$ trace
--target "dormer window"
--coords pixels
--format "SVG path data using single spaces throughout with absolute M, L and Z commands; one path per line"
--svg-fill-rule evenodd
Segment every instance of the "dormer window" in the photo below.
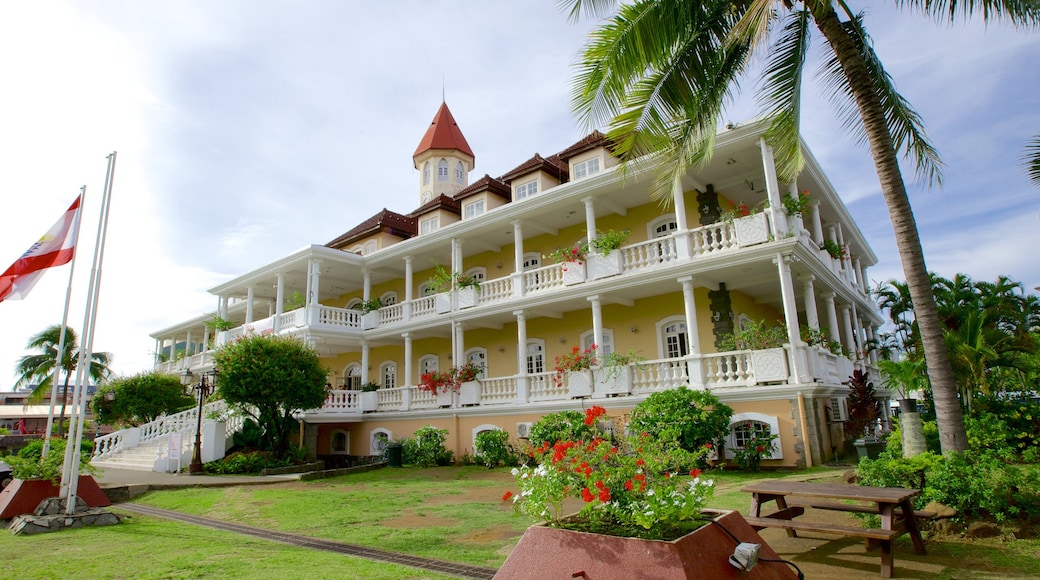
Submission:
M 533 180 L 516 186 L 515 193 L 515 199 L 520 200 L 534 195 L 538 193 L 538 179 Z
M 438 169 L 438 181 L 443 182 L 448 181 L 448 162 L 443 158 L 439 160 Z
M 424 235 L 432 233 L 439 229 L 439 216 L 436 216 L 429 219 L 422 220 L 420 224 L 420 234 Z
M 463 164 L 461 162 L 457 162 L 456 167 L 456 181 L 459 185 L 464 183 L 464 177 L 465 173 Z
M 423 185 L 429 185 L 431 178 L 431 167 L 429 161 L 424 163 L 423 174 Z
M 572 176 L 574 180 L 582 179 L 582 178 L 593 175 L 600 172 L 600 159 L 597 157 L 574 164 Z
M 471 219 L 479 216 L 485 214 L 485 201 L 482 199 L 464 205 L 464 213 L 465 219 Z

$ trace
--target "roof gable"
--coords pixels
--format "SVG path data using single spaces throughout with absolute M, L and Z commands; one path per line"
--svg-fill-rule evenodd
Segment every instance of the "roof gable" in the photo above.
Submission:
M 381 232 L 393 234 L 403 239 L 414 237 L 417 233 L 416 223 L 414 218 L 396 213 L 385 209 L 342 235 L 327 243 L 326 247 L 337 249 L 342 249 L 365 238 Z
M 475 159 L 472 151 L 446 104 L 443 101 L 413 155 L 415 157 L 426 151 L 434 149 L 457 150 Z

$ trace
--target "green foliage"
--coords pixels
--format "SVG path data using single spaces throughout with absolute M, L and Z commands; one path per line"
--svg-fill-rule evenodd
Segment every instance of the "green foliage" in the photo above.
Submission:
M 820 249 L 827 251 L 830 256 L 835 259 L 838 260 L 846 257 L 846 252 L 845 248 L 833 240 L 827 239 L 820 245 Z
M 603 255 L 608 255 L 612 251 L 618 249 L 623 246 L 625 242 L 631 234 L 631 230 L 625 229 L 620 231 L 614 230 L 610 230 L 606 232 L 597 232 L 596 237 L 589 241 L 588 248 L 597 252 Z
M 219 460 L 204 464 L 205 472 L 215 474 L 240 474 L 257 473 L 266 468 L 272 468 L 287 467 L 293 464 L 289 458 L 280 458 L 268 451 L 241 451 L 230 454 Z
M 363 313 L 367 314 L 367 313 L 376 311 L 384 306 L 382 302 L 381 298 L 377 297 L 362 301 L 358 306 L 358 309 Z
M 503 430 L 496 429 L 478 432 L 475 443 L 475 450 L 481 462 L 490 469 L 502 465 L 516 465 L 517 458 L 509 441 L 509 433 Z
M 360 386 L 361 392 L 376 392 L 379 388 L 379 384 L 372 382 L 368 382 Z
M 862 370 L 856 369 L 850 378 L 849 385 L 849 393 L 847 397 L 848 419 L 843 426 L 845 434 L 854 437 L 864 436 L 864 429 L 872 429 L 881 413 L 881 403 L 877 400 L 873 383 L 868 380 L 867 376 Z
M 302 292 L 294 291 L 290 297 L 286 297 L 284 301 L 283 312 L 289 312 L 304 307 L 306 304 L 306 299 Z
M 246 418 L 243 422 L 242 428 L 232 435 L 232 440 L 233 446 L 237 448 L 256 449 L 260 447 L 264 434 L 263 430 L 255 420 Z
M 3 461 L 11 467 L 13 477 L 22 480 L 50 480 L 56 484 L 60 483 L 66 446 L 66 439 L 52 438 L 46 459 L 42 459 L 43 439 L 32 440 L 15 455 L 4 456 Z M 89 441 L 85 441 L 81 444 L 80 457 L 80 471 L 86 473 L 94 473 L 94 468 L 89 464 L 94 445 Z
M 765 458 L 771 457 L 774 442 L 778 439 L 777 435 L 769 432 L 759 431 L 755 435 L 751 440 L 747 441 L 744 447 L 740 448 L 735 451 L 734 459 L 742 469 L 752 472 L 759 472 L 761 461 Z
M 531 426 L 529 442 L 532 447 L 540 447 L 545 443 L 552 445 L 559 441 L 574 440 L 591 440 L 594 434 L 593 428 L 585 423 L 585 415 L 577 411 L 566 410 L 545 415 Z
M 697 452 L 710 443 L 714 444 L 726 436 L 733 410 L 719 400 L 717 396 L 706 390 L 692 390 L 684 387 L 654 393 L 634 408 L 630 417 L 629 428 L 634 434 L 647 433 L 653 439 L 666 445 L 675 445 L 691 452 Z
M 445 448 L 444 444 L 448 430 L 440 429 L 427 425 L 417 430 L 412 437 L 404 440 L 403 459 L 404 463 L 421 467 L 429 467 L 449 465 L 454 457 L 453 452 Z
M 234 323 L 231 321 L 216 315 L 206 323 L 206 326 L 215 331 L 227 331 L 234 327 Z
M 215 363 L 220 372 L 217 381 L 219 395 L 230 404 L 255 419 L 264 432 L 259 443 L 260 449 L 281 453 L 288 449 L 288 437 L 298 423 L 292 416 L 293 411 L 320 408 L 324 402 L 327 372 L 322 366 L 315 350 L 295 339 L 269 335 L 247 336 L 223 347 L 215 353 Z
M 1006 427 L 1004 431 L 1008 445 L 1021 455 L 1021 460 L 1026 461 L 1033 458 L 1030 462 L 1034 462 L 1040 447 L 1040 402 L 1033 397 L 983 397 L 976 399 L 974 409 L 978 414 L 991 413 L 999 417 Z
M 193 406 L 196 402 L 181 383 L 179 377 L 163 373 L 148 372 L 129 377 L 119 378 L 99 388 L 97 395 L 91 400 L 91 406 L 99 422 L 103 424 L 123 423 L 135 426 L 153 421 L 161 415 L 177 413 Z M 112 401 L 105 398 L 107 393 L 113 393 Z
M 732 334 L 723 335 L 719 340 L 718 347 L 721 352 L 744 350 L 761 350 L 780 347 L 787 342 L 787 333 L 785 325 L 767 327 L 764 319 L 757 322 L 749 322 L 745 329 L 738 329 Z

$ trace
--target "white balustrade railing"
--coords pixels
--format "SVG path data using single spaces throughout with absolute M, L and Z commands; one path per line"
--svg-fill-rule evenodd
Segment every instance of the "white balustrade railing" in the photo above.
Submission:
M 484 405 L 507 404 L 516 402 L 517 398 L 517 385 L 515 377 L 506 377 L 502 378 L 481 379 L 481 392 L 480 405 Z
M 95 439 L 95 448 L 91 458 L 100 460 L 125 450 L 144 444 L 159 440 L 175 432 L 193 431 L 197 428 L 198 416 L 198 406 L 172 415 L 164 415 L 153 421 L 133 428 L 121 430 Z M 219 400 L 206 404 L 203 408 L 203 418 L 209 415 L 223 413 L 228 409 L 225 401 Z
M 404 304 L 394 304 L 379 309 L 379 325 L 393 324 L 404 320 Z
M 556 288 L 563 287 L 563 271 L 562 264 L 552 264 L 540 268 L 523 272 L 524 287 L 525 293 L 529 293 Z
M 276 323 L 277 327 L 281 330 L 302 327 L 306 325 L 306 308 L 297 308 L 297 309 L 278 315 Z
M 318 305 L 318 324 L 326 326 L 355 329 L 361 330 L 361 317 L 362 313 L 358 310 Z
M 480 304 L 486 304 L 503 300 L 509 299 L 513 297 L 513 288 L 512 277 L 508 276 L 486 281 L 481 283 Z
M 411 318 L 414 319 L 422 318 L 436 315 L 436 296 L 433 295 L 428 296 L 416 299 L 411 302 Z
M 564 382 L 556 380 L 556 373 L 552 372 L 545 372 L 527 375 L 529 390 L 529 397 L 531 401 L 569 399 L 569 394 L 568 389 Z
M 325 403 L 321 409 L 317 410 L 318 413 L 361 413 L 360 398 L 360 391 L 335 389 L 328 392 Z
M 642 394 L 677 388 L 683 385 L 689 385 L 687 362 L 683 359 L 662 359 L 642 362 L 637 365 L 633 365 L 633 383 L 632 390 L 633 394 Z
M 437 402 L 436 395 L 424 389 L 413 388 L 411 395 L 411 403 L 410 408 L 418 410 L 439 408 L 439 406 Z
M 754 376 L 751 361 L 750 351 L 739 351 L 702 355 L 702 362 L 705 374 L 705 384 L 710 388 L 732 386 L 748 386 L 754 384 Z
M 378 395 L 378 406 L 377 410 L 382 411 L 394 411 L 402 409 L 404 391 L 410 387 L 397 387 L 399 388 L 380 389 L 377 391 Z
M 736 235 L 733 223 L 719 222 L 694 229 L 689 232 L 692 250 L 692 256 L 696 257 L 719 251 L 737 247 Z
M 678 257 L 675 237 L 667 237 L 651 240 L 620 248 L 625 273 L 654 267 L 664 263 L 675 261 Z

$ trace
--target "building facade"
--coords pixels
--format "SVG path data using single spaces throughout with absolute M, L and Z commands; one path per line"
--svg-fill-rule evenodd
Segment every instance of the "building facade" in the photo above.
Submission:
M 767 429 L 778 436 L 772 465 L 817 465 L 842 452 L 847 380 L 856 367 L 877 376 L 867 345 L 883 321 L 868 293 L 866 271 L 877 259 L 805 143 L 806 166 L 796 183 L 779 183 L 762 121 L 721 131 L 711 161 L 685 174 L 666 202 L 650 198 L 653 164 L 630 165 L 624 175 L 606 137 L 595 132 L 555 155 L 532 157 L 497 178 L 487 175 L 470 181 L 476 158 L 446 104 L 442 104 L 412 158 L 418 176 L 417 209 L 407 214 L 384 210 L 326 244 L 312 245 L 212 288 L 220 308 L 153 334 L 157 353 L 175 353 L 156 363 L 157 371 L 201 373 L 211 367 L 213 350 L 250 332 L 293 335 L 316 347 L 330 373 L 326 405 L 305 412 L 305 443 L 318 456 L 378 455 L 387 441 L 407 437 L 427 423 L 448 430 L 448 447 L 472 455 L 477 433 L 500 428 L 522 441 L 530 424 L 546 413 L 601 404 L 613 415 L 623 415 L 652 393 L 681 386 L 711 390 L 736 411 L 726 445 L 731 452 L 756 431 Z M 438 396 L 418 387 L 422 376 L 469 362 L 481 367 L 479 378 Z M 555 357 L 594 346 L 599 365 L 588 373 L 555 372 Z M 734 346 L 729 334 L 761 324 L 783 328 L 775 344 Z M 579 261 L 556 261 L 551 256 L 607 238 L 624 238 L 619 248 L 607 253 L 591 251 Z M 631 364 L 604 364 L 610 352 L 637 355 Z M 801 216 L 785 211 L 784 195 L 802 204 Z M 221 331 L 210 329 L 215 316 L 223 323 Z

